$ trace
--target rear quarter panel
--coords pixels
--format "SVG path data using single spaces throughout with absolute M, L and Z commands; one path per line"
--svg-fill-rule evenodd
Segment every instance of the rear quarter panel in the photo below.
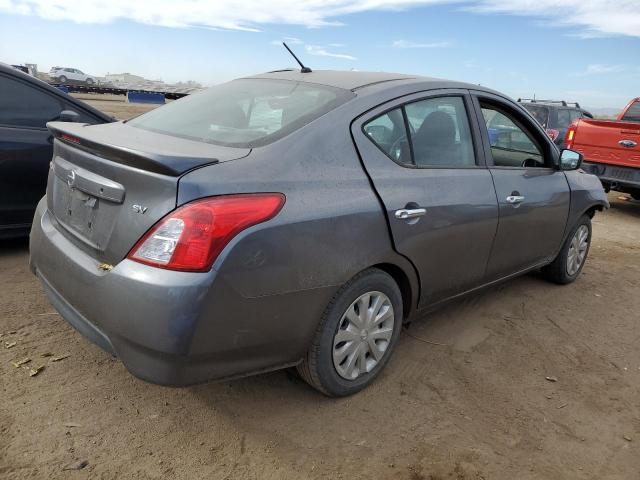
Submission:
M 223 297 L 243 299 L 242 304 L 249 307 L 254 317 L 259 311 L 264 327 L 238 319 L 237 339 L 244 345 L 257 345 L 259 337 L 268 342 L 270 338 L 284 348 L 283 338 L 289 337 L 294 348 L 288 356 L 302 355 L 306 349 L 321 317 L 331 298 L 339 288 L 360 271 L 379 263 L 391 263 L 401 268 L 408 276 L 413 291 L 417 293 L 417 278 L 411 264 L 393 250 L 384 211 L 363 170 L 350 135 L 349 122 L 355 116 L 351 108 L 343 106 L 270 145 L 256 149 L 247 157 L 201 168 L 186 174 L 179 182 L 178 205 L 203 197 L 236 193 L 280 192 L 286 195 L 286 202 L 281 212 L 273 219 L 244 231 L 227 246 L 212 266 L 218 278 L 206 301 L 208 312 L 204 312 L 194 339 L 193 351 L 206 352 L 206 339 L 215 335 L 215 322 L 206 319 L 215 316 L 216 304 L 221 300 L 215 293 L 223 286 L 230 291 Z

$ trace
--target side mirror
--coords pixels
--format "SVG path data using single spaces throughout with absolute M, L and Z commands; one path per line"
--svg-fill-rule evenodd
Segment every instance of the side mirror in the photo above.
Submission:
M 60 114 L 58 118 L 58 121 L 67 122 L 76 122 L 79 120 L 80 116 L 77 112 L 70 110 L 63 110 Z
M 583 155 L 578 152 L 569 149 L 565 149 L 561 151 L 560 160 L 560 169 L 566 171 L 579 169 L 583 161 Z

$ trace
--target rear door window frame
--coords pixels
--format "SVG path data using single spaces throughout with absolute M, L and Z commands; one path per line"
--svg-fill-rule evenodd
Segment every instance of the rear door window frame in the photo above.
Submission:
M 388 158 L 395 164 L 404 168 L 421 169 L 465 169 L 486 168 L 486 154 L 482 149 L 481 132 L 475 114 L 471 96 L 467 90 L 459 89 L 437 89 L 417 92 L 385 102 L 354 119 L 351 124 L 359 120 L 361 133 Z M 462 98 L 469 125 L 475 160 L 475 165 L 440 165 L 416 166 L 412 143 L 409 137 L 408 119 L 404 107 L 409 104 L 442 97 L 458 97 Z M 364 127 L 369 122 L 399 108 L 403 113 L 405 134 L 409 140 L 411 164 L 401 163 L 394 159 L 377 144 L 366 132 Z

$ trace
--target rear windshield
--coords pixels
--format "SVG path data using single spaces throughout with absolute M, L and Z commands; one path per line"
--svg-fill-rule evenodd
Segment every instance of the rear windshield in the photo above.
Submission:
M 627 110 L 622 118 L 622 121 L 640 122 L 640 101 L 637 101 L 631 105 Z
M 266 79 L 238 79 L 183 98 L 130 120 L 129 125 L 159 133 L 225 146 L 240 147 L 249 147 L 265 145 L 292 132 L 353 97 L 352 92 L 323 85 L 301 82 Z
M 546 128 L 547 128 L 548 124 L 549 112 L 548 108 L 543 106 L 528 104 L 523 104 L 524 108 L 525 108 L 529 111 L 539 124 Z

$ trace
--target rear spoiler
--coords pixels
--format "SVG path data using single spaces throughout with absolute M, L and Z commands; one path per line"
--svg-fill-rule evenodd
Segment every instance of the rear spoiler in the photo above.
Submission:
M 83 151 L 117 163 L 151 172 L 174 177 L 180 176 L 187 171 L 205 164 L 214 164 L 220 161 L 216 159 L 195 157 L 182 157 L 178 158 L 171 156 L 148 152 L 144 152 L 120 146 L 101 143 L 96 142 L 85 137 L 77 130 L 90 125 L 86 124 L 59 122 L 48 122 L 47 127 L 56 140 Z

